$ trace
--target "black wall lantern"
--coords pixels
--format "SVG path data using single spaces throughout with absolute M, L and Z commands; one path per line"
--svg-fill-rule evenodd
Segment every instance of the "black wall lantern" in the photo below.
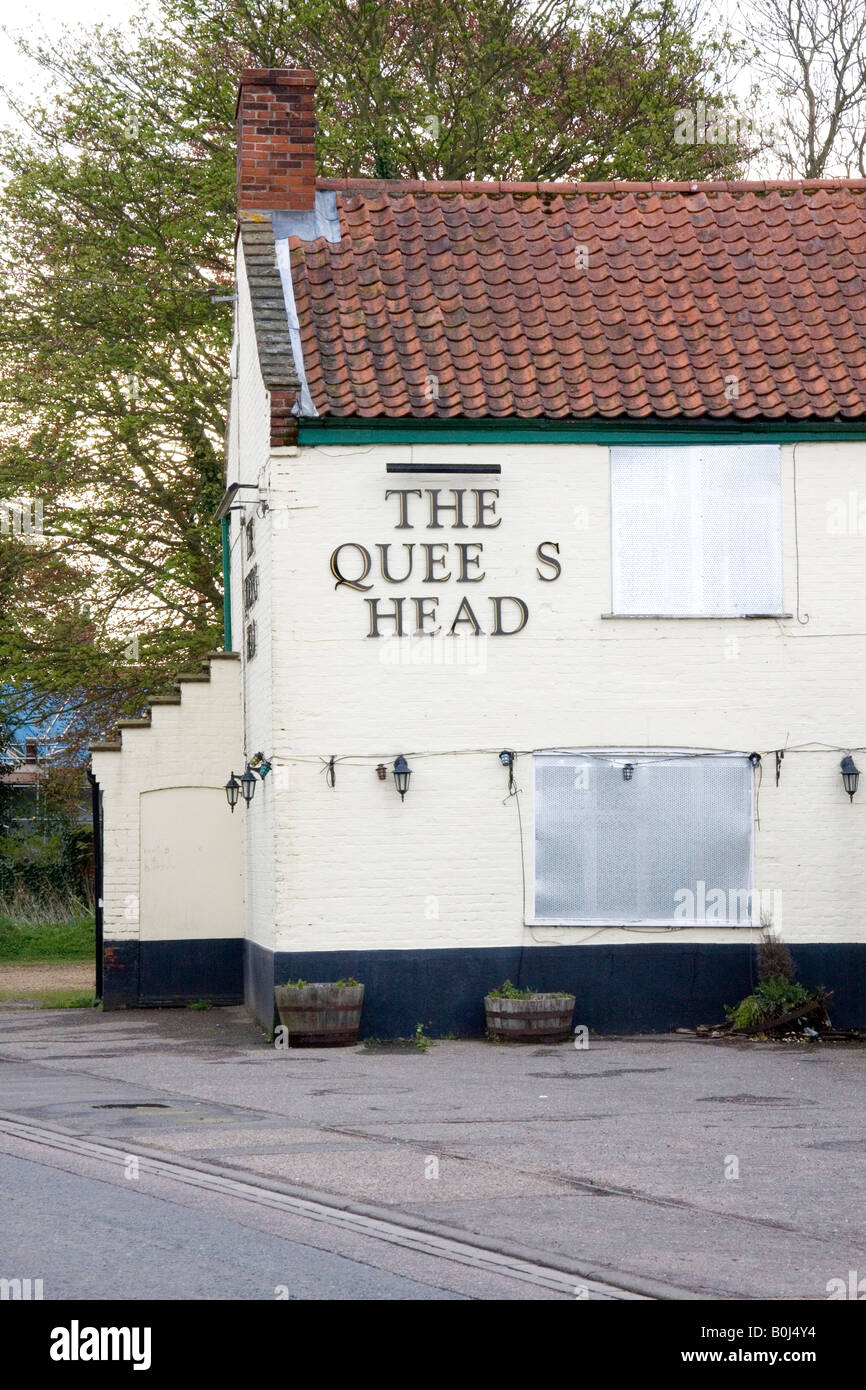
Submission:
M 401 797 L 401 801 L 404 799 L 409 787 L 409 781 L 412 774 L 404 755 L 399 755 L 395 761 L 393 767 L 393 773 L 397 789 Z
M 230 780 L 225 784 L 226 797 L 230 808 L 233 813 L 241 795 L 247 807 L 251 802 L 255 793 L 256 779 L 253 769 L 257 771 L 259 777 L 263 782 L 271 770 L 273 764 L 263 753 L 259 752 L 246 764 L 246 768 L 240 779 L 236 778 L 233 770 L 230 776 Z
M 626 763 L 622 769 L 623 780 L 628 781 L 632 779 L 634 772 L 634 765 L 630 763 Z
M 245 802 L 248 807 L 251 802 L 255 793 L 256 781 L 255 777 L 248 762 L 245 771 L 240 780 L 241 791 Z
M 849 753 L 841 760 L 841 772 L 845 791 L 849 794 L 849 798 L 852 802 L 857 789 L 860 775 L 852 757 Z

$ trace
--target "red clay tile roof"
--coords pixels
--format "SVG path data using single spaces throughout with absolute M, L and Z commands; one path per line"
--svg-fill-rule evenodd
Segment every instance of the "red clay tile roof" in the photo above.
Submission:
M 402 417 L 854 417 L 866 415 L 866 180 L 781 184 L 478 184 L 319 180 L 317 188 L 337 193 L 340 243 L 290 241 L 293 278 L 306 374 L 313 401 L 322 416 Z

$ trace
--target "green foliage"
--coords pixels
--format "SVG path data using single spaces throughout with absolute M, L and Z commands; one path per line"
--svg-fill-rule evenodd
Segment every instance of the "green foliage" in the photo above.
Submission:
M 0 549 L 0 666 L 9 680 L 68 698 L 77 712 L 79 740 L 110 728 L 119 712 L 134 713 L 221 641 L 220 533 L 210 518 L 222 491 L 232 307 L 213 298 L 232 293 L 235 190 L 234 106 L 238 76 L 245 64 L 310 66 L 319 74 L 317 160 L 322 174 L 421 178 L 629 179 L 718 177 L 738 172 L 738 149 L 675 143 L 675 113 L 703 101 L 709 116 L 721 106 L 724 72 L 735 53 L 726 31 L 703 27 L 675 0 L 447 0 L 297 0 L 164 0 L 153 20 L 135 17 L 123 31 L 103 26 L 17 42 L 43 70 L 43 93 L 0 138 L 0 352 L 0 496 L 43 500 L 45 539 L 7 538 Z
M 89 819 L 82 821 L 82 793 L 86 785 L 81 767 L 52 764 L 49 769 L 41 768 L 38 795 L 18 791 L 0 805 L 0 910 L 18 920 L 49 922 L 85 912 L 92 898 L 93 835 Z
M 187 1005 L 188 1009 L 196 1011 L 206 1011 L 213 1008 L 213 1002 L 207 999 L 200 999 Z
M 5 752 L 14 741 L 14 729 L 7 692 L 3 691 L 0 695 L 0 771 L 7 771 L 10 765 Z M 0 836 L 10 829 L 15 822 L 17 795 L 10 784 L 0 780 Z
M 38 1004 L 42 1009 L 58 1009 L 98 1007 L 99 1003 L 91 991 L 85 991 L 69 988 L 58 988 L 56 989 L 32 990 L 27 991 L 15 990 L 0 991 L 0 1003 L 10 1002 Z
M 801 985 L 781 977 L 760 981 L 753 994 L 747 996 L 734 1008 L 725 1008 L 736 1030 L 746 1030 L 770 1023 L 801 1005 L 818 998 Z
M 520 988 L 512 984 L 510 980 L 506 980 L 501 987 L 488 991 L 488 997 L 493 998 L 516 999 L 521 999 L 525 1000 L 531 998 L 538 993 L 530 987 Z
M 61 961 L 93 960 L 95 948 L 95 925 L 92 915 L 82 912 L 81 905 L 77 900 L 58 900 L 53 903 L 34 903 L 30 918 L 9 912 L 8 905 L 0 903 L 0 962 L 33 963 L 56 960 Z M 34 920 L 53 907 L 55 916 L 42 921 Z
M 49 914 L 54 913 L 52 905 L 56 899 L 77 897 L 80 909 L 84 907 L 86 884 L 84 870 L 89 852 L 90 832 L 79 833 L 78 827 L 59 827 L 42 833 L 23 827 L 15 828 L 0 836 L 0 900 L 6 899 L 14 911 L 14 903 L 19 900 L 24 911 L 28 902 L 43 900 L 49 905 Z
M 323 982 L 329 984 L 334 988 L 347 988 L 356 987 L 361 983 L 351 977 L 339 979 L 333 982 Z M 306 987 L 308 983 L 304 979 L 299 979 L 295 981 L 287 981 L 284 987 L 288 989 L 300 989 Z
M 383 1039 L 373 1036 L 367 1036 L 362 1041 L 364 1048 L 370 1052 L 381 1051 L 408 1052 L 414 1049 L 423 1053 L 435 1045 L 435 1041 L 426 1034 L 424 1024 L 419 1022 L 410 1038 L 400 1037 L 388 1039 Z
M 725 1006 L 725 1010 L 735 1029 L 742 1030 L 747 1030 L 758 1026 L 762 1020 L 762 1015 L 759 1000 L 753 995 L 746 996 L 737 1006 Z
M 122 706 L 133 711 L 216 643 L 220 633 L 220 535 L 210 519 L 221 491 L 231 306 L 212 304 L 211 295 L 231 285 L 233 208 L 229 131 L 214 134 L 189 107 L 195 60 L 139 20 L 127 35 L 103 28 L 20 45 L 44 68 L 45 94 L 26 114 L 28 125 L 0 133 L 2 274 L 0 345 L 6 366 L 0 381 L 0 496 L 42 499 L 45 535 L 39 544 L 9 537 L 0 549 L 1 666 L 44 692 L 69 696 L 92 729 L 109 724 Z M 138 656 L 127 648 L 132 637 L 140 637 Z
M 303 66 L 319 75 L 317 155 L 321 172 L 329 175 L 448 179 L 629 179 L 718 177 L 736 173 L 741 152 L 731 147 L 675 143 L 675 113 L 703 101 L 709 114 L 721 109 L 725 68 L 745 52 L 722 26 L 704 24 L 697 7 L 668 0 L 478 0 L 389 0 L 214 0 L 165 0 L 164 9 L 183 45 L 202 50 L 201 80 L 209 92 L 201 101 L 213 115 L 232 109 L 237 71 L 230 62 L 245 53 L 251 66 Z
M 434 1040 L 425 1034 L 423 1023 L 417 1023 L 411 1040 L 414 1046 L 423 1053 L 435 1044 Z
M 63 990 L 59 989 L 45 992 L 42 996 L 42 1008 L 47 1009 L 89 1008 L 99 1006 L 101 1001 L 97 1000 L 91 991 Z
M 812 996 L 802 985 L 780 977 L 764 980 L 757 985 L 755 994 L 760 1001 L 765 1018 L 782 1014 L 809 1000 Z

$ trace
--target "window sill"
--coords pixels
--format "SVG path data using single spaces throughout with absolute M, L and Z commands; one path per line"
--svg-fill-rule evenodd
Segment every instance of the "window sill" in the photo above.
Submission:
M 676 614 L 654 613 L 610 613 L 601 613 L 600 617 L 605 620 L 619 619 L 628 620 L 702 621 L 732 621 L 777 620 L 789 620 L 793 618 L 793 613 L 718 614 Z
M 580 928 L 591 930 L 628 930 L 638 927 L 642 929 L 657 929 L 662 931 L 679 930 L 715 929 L 724 928 L 734 931 L 739 930 L 759 930 L 763 927 L 760 921 L 747 922 L 702 920 L 698 921 L 617 921 L 542 919 L 528 917 L 523 920 L 525 928 L 573 929 Z

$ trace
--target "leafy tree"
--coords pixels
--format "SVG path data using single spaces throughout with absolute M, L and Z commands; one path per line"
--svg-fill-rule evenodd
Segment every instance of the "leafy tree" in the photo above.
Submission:
M 44 71 L 45 90 L 37 101 L 16 105 L 17 123 L 0 135 L 0 284 L 0 498 L 40 498 L 44 511 L 44 535 L 0 537 L 0 682 L 65 696 L 77 706 L 81 731 L 108 727 L 121 708 L 131 711 L 221 640 L 220 533 L 210 520 L 222 489 L 230 332 L 234 208 L 234 103 L 238 74 L 245 65 L 302 64 L 319 73 L 319 166 L 322 173 L 444 177 L 574 178 L 715 176 L 737 170 L 738 150 L 675 143 L 676 108 L 720 105 L 724 68 L 733 53 L 725 35 L 695 38 L 696 11 L 679 10 L 674 0 L 611 0 L 595 10 L 577 0 L 391 0 L 298 0 L 165 0 L 158 21 L 135 20 L 125 31 L 99 27 L 21 46 Z
M 0 205 L 0 266 L 5 292 L 0 318 L 0 343 L 5 365 L 0 382 L 0 495 L 42 501 L 44 535 L 5 536 L 0 546 L 0 582 L 5 614 L 0 653 L 4 671 L 50 692 L 63 689 L 92 706 L 138 701 L 219 639 L 219 533 L 210 520 L 222 489 L 230 307 L 212 300 L 231 283 L 232 196 L 228 131 L 221 127 L 217 142 L 225 155 L 216 163 L 188 117 L 191 55 L 141 28 L 131 46 L 120 33 L 95 30 L 85 43 L 69 38 L 31 53 L 57 81 L 56 91 L 25 113 L 27 136 L 15 128 L 0 135 L 0 159 L 8 177 Z
M 723 108 L 723 78 L 740 50 L 726 32 L 703 33 L 700 4 L 679 5 L 678 0 L 535 0 L 297 0 L 165 0 L 165 12 L 180 43 L 209 50 L 209 108 L 214 115 L 234 100 L 237 72 L 225 60 L 226 51 L 245 54 L 258 67 L 304 66 L 319 77 L 317 154 L 321 171 L 329 175 L 457 179 L 577 180 L 723 177 L 737 173 L 742 150 L 729 146 L 683 145 L 674 141 L 676 111 L 703 102 L 709 112 Z

